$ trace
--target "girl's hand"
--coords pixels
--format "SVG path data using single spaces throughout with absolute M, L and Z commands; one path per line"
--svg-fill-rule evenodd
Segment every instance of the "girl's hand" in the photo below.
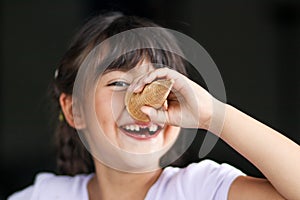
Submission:
M 213 107 L 213 97 L 204 89 L 197 84 L 178 72 L 174 70 L 167 68 L 160 68 L 152 71 L 144 75 L 133 81 L 127 90 L 137 93 L 141 92 L 146 84 L 148 84 L 157 79 L 174 79 L 174 84 L 171 92 L 167 99 L 168 104 L 166 109 L 156 109 L 148 106 L 144 106 L 141 108 L 143 112 L 149 116 L 152 121 L 160 123 L 166 123 L 171 125 L 178 126 L 186 128 L 197 128 L 208 129 L 211 119 Z

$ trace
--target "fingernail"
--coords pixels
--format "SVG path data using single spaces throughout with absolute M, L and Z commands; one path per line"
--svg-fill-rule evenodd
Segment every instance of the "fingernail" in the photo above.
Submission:
M 139 92 L 141 88 L 141 86 L 139 85 L 135 85 L 133 91 L 134 92 Z
M 128 88 L 126 89 L 130 92 L 133 92 L 134 86 L 135 85 L 130 84 Z
M 142 112 L 146 114 L 149 114 L 148 111 L 149 113 L 149 109 L 147 107 L 143 106 L 142 105 L 141 110 Z

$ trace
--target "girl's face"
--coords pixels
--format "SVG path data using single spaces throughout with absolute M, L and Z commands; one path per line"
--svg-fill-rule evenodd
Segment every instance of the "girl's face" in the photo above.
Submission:
M 131 153 L 150 153 L 158 151 L 167 146 L 174 143 L 179 133 L 180 129 L 181 128 L 172 126 L 150 122 L 148 123 L 139 122 L 133 119 L 126 110 L 124 99 L 128 87 L 133 80 L 146 73 L 155 69 L 152 65 L 144 61 L 140 64 L 139 64 L 131 70 L 126 72 L 120 71 L 111 71 L 103 74 L 99 79 L 96 87 L 95 96 L 95 105 L 97 121 L 102 131 L 111 144 L 121 149 Z

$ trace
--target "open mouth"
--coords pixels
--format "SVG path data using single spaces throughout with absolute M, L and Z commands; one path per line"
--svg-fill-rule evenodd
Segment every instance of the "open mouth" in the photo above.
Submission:
M 162 129 L 162 127 L 156 124 L 143 125 L 133 124 L 121 126 L 120 129 L 127 135 L 136 139 L 138 139 L 143 140 L 152 138 L 157 136 Z

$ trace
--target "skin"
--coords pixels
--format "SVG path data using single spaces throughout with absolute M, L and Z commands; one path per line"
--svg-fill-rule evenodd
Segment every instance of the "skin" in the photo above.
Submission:
M 137 123 L 128 113 L 126 109 L 124 100 L 127 88 L 137 78 L 144 74 L 154 70 L 153 66 L 144 61 L 139 64 L 138 66 L 127 72 L 119 71 L 112 71 L 105 73 L 99 78 L 95 92 L 95 109 L 97 118 L 96 122 L 90 119 L 84 120 L 79 113 L 72 113 L 77 109 L 73 109 L 72 97 L 63 93 L 60 97 L 60 103 L 66 119 L 71 126 L 78 129 L 84 129 L 88 128 L 90 132 L 94 131 L 95 123 L 99 123 L 102 133 L 107 137 L 102 139 L 102 141 L 107 139 L 110 145 L 104 150 L 112 152 L 107 159 L 115 159 L 111 145 L 126 151 L 139 154 L 162 151 L 158 158 L 154 156 L 152 162 L 156 162 L 155 171 L 144 173 L 127 173 L 112 169 L 100 162 L 94 157 L 94 161 L 96 172 L 96 176 L 91 179 L 88 188 L 90 199 L 119 199 L 121 195 L 123 199 L 144 199 L 147 192 L 157 179 L 162 171 L 158 166 L 159 158 L 165 153 L 176 140 L 180 130 L 177 126 L 166 125 L 163 123 L 158 123 L 162 128 L 156 137 L 146 140 L 137 140 L 126 135 L 120 127 Z M 127 161 L 129 165 L 136 165 L 125 156 L 121 159 Z M 134 159 L 137 164 L 141 165 L 140 160 Z M 98 142 L 98 146 L 107 145 L 107 140 L 103 145 Z M 97 134 L 92 139 L 98 139 Z M 149 162 L 149 158 L 145 163 Z
M 176 71 L 167 68 L 155 69 L 148 68 L 144 73 L 134 76 L 129 87 L 126 89 L 136 92 L 140 92 L 146 84 L 158 78 L 166 78 L 175 80 L 173 88 L 177 91 L 177 98 L 171 98 L 168 102 L 168 110 L 156 110 L 150 107 L 143 107 L 142 111 L 148 115 L 154 123 L 166 123 L 171 127 L 175 126 L 199 128 L 209 130 L 213 132 L 251 162 L 264 174 L 267 179 L 262 179 L 246 176 L 240 176 L 231 185 L 228 197 L 229 200 L 254 199 L 300 199 L 300 172 L 299 168 L 300 164 L 300 149 L 298 145 L 281 134 L 254 119 L 231 106 L 223 103 L 217 100 L 201 87 Z M 148 173 L 138 174 L 126 173 L 115 170 L 108 167 L 99 162 L 95 159 L 96 174 L 88 184 L 88 188 L 90 199 L 119 199 L 121 195 L 123 199 L 144 199 L 149 189 L 155 182 L 161 173 L 161 169 Z M 66 118 L 70 125 L 74 126 L 74 117 L 72 111 L 72 100 L 70 96 L 62 94 L 60 98 L 61 105 Z M 218 132 L 210 126 L 213 118 L 218 122 L 222 122 L 222 115 L 217 112 L 213 112 L 213 106 L 223 106 L 225 112 L 223 129 Z M 141 146 L 135 149 L 125 145 L 123 148 L 128 148 L 133 151 L 145 151 Z M 119 139 L 111 134 L 112 139 L 116 145 L 121 145 Z M 161 148 L 162 142 L 154 148 Z M 116 124 L 111 121 L 107 124 Z M 116 125 L 110 125 L 107 127 L 112 127 Z M 177 99 L 180 98 L 180 105 Z M 111 131 L 117 134 L 117 131 Z
M 130 83 L 135 79 L 143 74 L 147 73 L 154 70 L 154 68 L 144 62 L 139 65 L 128 72 L 118 71 L 112 71 L 102 75 L 98 82 L 95 93 L 95 105 L 97 120 L 102 129 L 104 134 L 107 136 L 109 141 L 114 145 L 124 150 L 135 153 L 150 153 L 161 149 L 168 144 L 175 140 L 180 130 L 181 129 L 178 127 L 166 125 L 164 129 L 161 130 L 157 137 L 152 138 L 148 140 L 137 141 L 137 140 L 127 136 L 124 132 L 121 127 L 128 125 L 134 125 L 139 123 L 129 115 L 126 109 L 124 100 L 127 89 Z M 156 123 L 154 124 L 163 127 L 165 123 Z

